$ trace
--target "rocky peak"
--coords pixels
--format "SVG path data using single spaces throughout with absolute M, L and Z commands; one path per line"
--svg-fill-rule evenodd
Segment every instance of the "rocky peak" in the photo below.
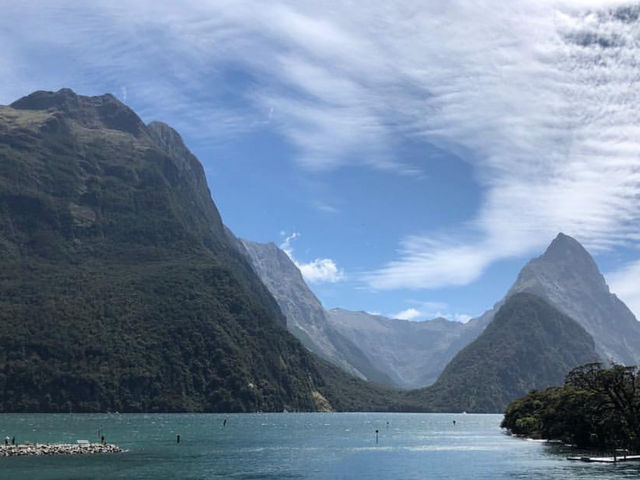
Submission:
M 69 88 L 64 88 L 55 92 L 47 91 L 37 91 L 14 102 L 10 106 L 15 109 L 22 110 L 47 110 L 60 112 L 63 117 L 71 119 L 86 128 L 95 129 L 104 128 L 126 132 L 139 137 L 147 134 L 147 128 L 135 112 L 121 102 L 111 94 L 90 97 L 78 95 Z
M 588 252 L 578 241 L 571 237 L 560 232 L 549 246 L 545 252 L 537 261 L 557 265 L 571 266 L 571 268 L 578 270 L 582 273 L 598 277 L 598 280 L 602 279 L 602 286 L 606 286 L 597 266 L 591 255 Z
M 585 293 L 598 296 L 609 295 L 609 289 L 593 258 L 579 242 L 570 236 L 560 233 L 551 243 L 543 255 L 534 259 L 527 263 L 520 273 L 517 280 L 510 293 L 515 293 L 519 291 L 533 291 L 539 294 L 545 293 L 539 289 L 547 290 L 552 289 L 557 290 L 578 289 Z
M 508 293 L 508 297 L 523 292 L 535 294 L 545 299 L 581 325 L 593 336 L 596 342 L 596 349 L 602 358 L 624 364 L 637 364 L 640 360 L 640 325 L 630 311 L 616 296 L 611 294 L 608 286 L 596 263 L 588 252 L 578 241 L 564 234 L 559 234 L 548 247 L 544 254 L 530 261 L 521 271 L 516 282 Z

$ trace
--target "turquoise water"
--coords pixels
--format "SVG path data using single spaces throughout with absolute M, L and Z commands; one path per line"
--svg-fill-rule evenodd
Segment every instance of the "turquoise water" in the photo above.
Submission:
M 183 480 L 226 479 L 403 479 L 592 479 L 637 478 L 640 473 L 640 464 L 601 465 L 569 462 L 564 457 L 571 452 L 565 447 L 512 438 L 499 430 L 500 415 L 408 414 L 289 414 L 232 415 L 192 414 L 153 415 L 9 414 L 0 415 L 0 437 L 16 436 L 17 441 L 74 443 L 78 439 L 97 441 L 101 431 L 108 441 L 128 449 L 127 454 L 63 457 L 0 458 L 0 478 L 14 480 L 65 479 L 178 479 Z M 181 435 L 181 444 L 176 444 L 176 434 Z M 376 445 L 375 429 L 379 431 Z

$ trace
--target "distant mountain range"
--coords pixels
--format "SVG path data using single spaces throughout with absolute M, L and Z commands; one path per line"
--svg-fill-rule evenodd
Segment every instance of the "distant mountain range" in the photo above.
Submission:
M 237 239 L 224 225 L 213 202 L 199 161 L 191 154 L 176 131 L 159 121 L 145 125 L 134 112 L 110 95 L 84 98 L 65 88 L 57 92 L 35 92 L 9 106 L 0 106 L 0 411 L 295 411 L 341 410 L 358 411 L 500 411 L 506 403 L 529 390 L 561 382 L 569 368 L 598 359 L 628 364 L 640 362 L 640 324 L 622 302 L 611 294 L 593 259 L 577 241 L 560 233 L 545 253 L 527 264 L 506 296 L 485 314 L 464 324 L 439 319 L 411 322 L 337 309 L 326 311 L 307 285 L 294 263 L 276 246 Z
M 310 350 L 348 372 L 375 383 L 393 387 L 408 388 L 424 387 L 434 382 L 447 364 L 460 349 L 476 338 L 489 321 L 478 319 L 465 324 L 449 321 L 442 318 L 424 322 L 410 322 L 362 312 L 356 312 L 340 309 L 325 310 L 306 284 L 299 270 L 288 256 L 274 244 L 260 244 L 245 240 L 240 240 L 256 272 L 277 301 L 287 320 L 287 328 Z
M 405 408 L 435 410 L 499 411 L 510 401 L 534 388 L 541 388 L 562 382 L 566 372 L 580 363 L 596 361 L 636 364 L 640 363 L 640 324 L 629 310 L 609 289 L 591 256 L 575 239 L 560 233 L 543 254 L 527 263 L 506 296 L 490 310 L 465 324 L 439 319 L 417 322 L 392 319 L 367 313 L 335 309 L 324 311 L 316 297 L 309 290 L 292 261 L 274 245 L 263 245 L 242 241 L 250 247 L 252 264 L 279 304 L 287 319 L 287 328 L 310 349 L 347 371 L 355 371 L 336 338 L 348 339 L 351 359 L 356 348 L 359 358 L 365 357 L 375 370 L 357 371 L 363 378 L 376 382 L 370 375 L 373 371 L 378 382 L 390 386 L 416 390 L 407 394 Z M 310 327 L 308 311 L 302 305 L 313 305 L 315 323 Z M 333 333 L 321 335 L 308 334 L 313 330 Z M 278 263 L 266 259 L 278 256 Z M 539 355 L 533 355 L 531 345 Z

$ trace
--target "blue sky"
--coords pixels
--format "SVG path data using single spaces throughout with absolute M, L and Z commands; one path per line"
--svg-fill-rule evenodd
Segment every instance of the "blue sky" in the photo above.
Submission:
M 527 259 L 539 255 L 560 230 L 579 239 L 593 254 L 612 287 L 637 315 L 640 311 L 640 107 L 640 7 L 637 2 L 549 0 L 513 2 L 510 6 L 496 0 L 436 2 L 374 0 L 357 9 L 352 2 L 154 1 L 105 2 L 56 1 L 55 6 L 38 1 L 0 2 L 0 103 L 7 104 L 33 90 L 69 87 L 86 96 L 110 92 L 135 109 L 145 121 L 161 120 L 175 127 L 205 166 L 211 191 L 226 224 L 240 237 L 282 245 L 295 260 L 325 306 L 362 310 L 419 320 L 441 315 L 460 321 L 479 314 L 502 297 Z

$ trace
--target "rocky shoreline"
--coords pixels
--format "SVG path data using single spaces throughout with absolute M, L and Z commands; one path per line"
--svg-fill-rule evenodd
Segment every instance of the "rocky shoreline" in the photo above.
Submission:
M 33 444 L 0 446 L 0 457 L 20 456 L 65 455 L 78 455 L 97 454 L 120 453 L 124 450 L 114 444 L 106 444 L 96 443 L 90 444 L 86 444 Z

